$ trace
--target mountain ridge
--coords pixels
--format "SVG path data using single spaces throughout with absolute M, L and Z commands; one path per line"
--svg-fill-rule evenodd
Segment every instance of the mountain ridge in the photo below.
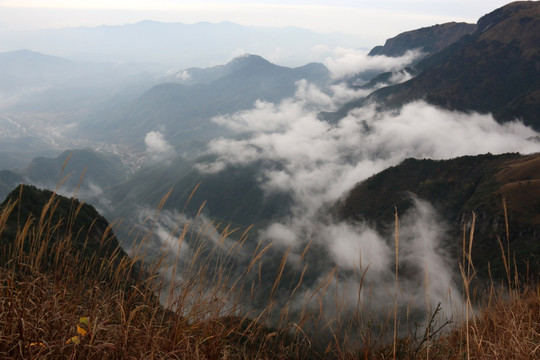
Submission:
M 47 214 L 48 222 L 44 224 L 52 228 L 43 230 L 50 239 L 44 254 L 45 258 L 44 264 L 46 272 L 52 264 L 52 258 L 55 252 L 54 248 L 59 246 L 68 239 L 68 247 L 63 250 L 77 256 L 82 256 L 81 262 L 95 258 L 99 259 L 104 258 L 117 264 L 128 258 L 127 254 L 120 246 L 119 242 L 106 219 L 91 205 L 83 203 L 76 199 L 58 195 L 49 190 L 39 189 L 34 186 L 21 184 L 14 188 L 0 204 L 1 211 L 8 208 L 10 204 L 15 204 L 16 208 L 10 212 L 2 225 L 2 247 L 9 248 L 10 244 L 14 244 L 17 240 L 22 228 L 33 219 L 39 219 Z M 43 241 L 43 239 L 33 239 L 29 237 L 21 246 L 26 251 L 31 251 L 33 246 L 32 241 Z M 98 267 L 90 269 L 94 276 L 103 276 Z M 0 253 L 0 266 L 4 266 L 9 260 L 2 257 L 5 252 Z M 34 226 L 43 226 L 41 222 L 34 221 Z
M 186 140 L 208 140 L 216 137 L 230 134 L 229 130 L 212 122 L 210 118 L 251 108 L 257 100 L 275 102 L 294 95 L 297 81 L 303 79 L 316 84 L 324 84 L 330 80 L 330 72 L 321 64 L 310 64 L 296 68 L 292 68 L 276 65 L 257 55 L 245 55 L 234 59 L 220 68 L 199 69 L 198 74 L 200 79 L 205 78 L 203 70 L 209 74 L 206 78 L 209 82 L 191 82 L 186 83 L 171 81 L 154 86 L 135 100 L 117 109 L 110 109 L 92 114 L 87 122 L 87 132 L 98 139 L 114 137 L 115 141 L 127 141 L 142 149 L 145 136 L 148 132 L 162 128 L 166 129 L 167 140 L 175 146 Z
M 200 22 L 192 24 L 154 21 L 144 21 L 133 24 L 81 27 L 24 32 L 0 32 L 0 51 L 11 51 L 22 47 L 37 51 L 65 57 L 74 60 L 81 59 L 100 62 L 131 62 L 135 61 L 164 63 L 183 68 L 195 66 L 210 66 L 227 61 L 230 57 L 241 49 L 246 52 L 259 54 L 290 65 L 302 64 L 311 61 L 321 61 L 325 58 L 312 51 L 313 46 L 324 44 L 330 48 L 341 46 L 354 48 L 359 41 L 355 36 L 343 34 L 320 34 L 306 29 L 293 27 L 283 28 L 272 28 L 253 26 L 245 26 L 229 22 L 214 23 L 208 22 Z M 132 42 L 131 38 L 137 38 L 138 42 Z
M 11 189 L 20 183 L 28 183 L 51 189 L 58 187 L 62 191 L 74 192 L 76 189 L 82 192 L 95 192 L 123 181 L 127 176 L 128 170 L 119 157 L 108 153 L 101 153 L 88 149 L 67 150 L 54 157 L 35 157 L 24 169 L 0 171 L 0 198 L 4 198 Z
M 487 277 L 488 262 L 492 259 L 493 276 L 502 279 L 504 275 L 497 242 L 497 238 L 506 239 L 505 219 L 503 204 L 504 198 L 508 212 L 510 243 L 513 251 L 520 255 L 518 265 L 521 274 L 525 274 L 526 259 L 530 258 L 531 274 L 540 269 L 540 264 L 534 258 L 540 255 L 540 246 L 535 243 L 540 233 L 540 202 L 540 154 L 527 155 L 513 154 L 503 154 L 499 155 L 486 154 L 474 156 L 465 156 L 447 160 L 407 159 L 398 165 L 387 169 L 359 183 L 335 205 L 338 218 L 354 222 L 366 222 L 374 225 L 382 232 L 392 231 L 387 225 L 394 215 L 395 205 L 400 215 L 413 206 L 413 198 L 410 194 L 430 202 L 449 225 L 454 242 L 446 245 L 454 248 L 454 257 L 459 258 L 461 231 L 471 220 L 472 212 L 476 213 L 477 218 L 474 237 L 474 262 L 482 276 Z
M 540 130 L 540 122 L 537 116 L 540 112 L 540 69 L 537 64 L 540 60 L 540 20 L 538 13 L 540 6 L 539 2 L 520 1 L 511 3 L 484 16 L 478 20 L 478 27 L 472 34 L 466 35 L 447 47 L 424 58 L 415 67 L 419 73 L 409 81 L 377 90 L 367 97 L 347 104 L 338 111 L 330 114 L 322 114 L 324 118 L 335 120 L 343 117 L 351 110 L 371 102 L 379 103 L 383 107 L 398 108 L 404 104 L 419 99 L 446 109 L 468 112 L 492 113 L 495 119 L 500 122 L 505 122 L 519 119 L 536 130 Z
M 403 56 L 408 50 L 419 49 L 423 52 L 429 54 L 439 51 L 457 41 L 463 36 L 471 33 L 476 30 L 476 25 L 462 22 L 448 22 L 450 23 L 439 24 L 409 31 L 401 33 L 394 37 L 387 40 L 383 46 L 376 46 L 369 52 L 369 56 L 383 55 L 393 57 Z

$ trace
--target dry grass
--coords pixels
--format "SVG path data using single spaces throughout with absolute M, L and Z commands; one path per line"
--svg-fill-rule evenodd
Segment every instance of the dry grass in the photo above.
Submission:
M 468 353 L 463 346 L 463 337 L 467 329 L 463 327 L 442 338 L 433 346 L 437 356 L 431 358 L 436 359 L 458 359 L 467 357 L 473 359 L 535 359 L 540 358 L 540 290 L 537 285 L 510 293 L 501 290 L 491 298 L 491 303 L 486 305 L 473 323 L 469 324 L 470 340 L 470 345 Z
M 176 263 L 173 271 L 183 274 L 184 280 L 178 283 L 166 281 L 157 270 L 166 262 L 170 262 L 170 255 L 165 248 L 164 255 L 142 271 L 133 259 L 121 258 L 119 248 L 109 256 L 86 257 L 72 245 L 75 235 L 70 232 L 69 219 L 61 219 L 55 224 L 50 215 L 58 205 L 54 194 L 45 206 L 39 219 L 33 218 L 20 220 L 13 243 L 2 237 L 9 215 L 17 212 L 17 201 L 0 209 L 0 234 L 3 265 L 0 269 L 0 359 L 82 359 L 273 359 L 304 358 L 313 354 L 305 334 L 287 324 L 281 329 L 273 330 L 247 318 L 238 317 L 240 289 L 229 283 L 226 267 L 210 275 L 204 258 L 193 257 L 191 262 L 182 268 Z M 190 230 L 187 223 L 176 238 L 179 247 L 186 236 L 203 236 Z M 159 297 L 167 299 L 167 308 L 159 303 Z M 139 261 L 145 256 L 143 251 L 133 257 Z M 107 241 L 110 231 L 105 231 L 101 242 Z M 223 242 L 230 231 L 225 229 L 222 234 Z M 203 254 L 204 243 L 200 243 L 198 253 Z M 245 241 L 245 234 L 240 239 L 240 243 Z M 150 238 L 143 237 L 142 243 Z M 232 249 L 229 255 L 234 256 Z
M 276 310 L 276 294 L 289 253 L 284 253 L 266 307 L 256 311 L 242 307 L 258 285 L 250 282 L 248 275 L 255 272 L 271 245 L 257 247 L 240 278 L 231 275 L 231 268 L 237 266 L 235 258 L 249 235 L 246 231 L 233 241 L 228 238 L 235 230 L 227 227 L 221 230 L 218 245 L 205 243 L 206 236 L 214 227 L 197 227 L 188 222 L 171 235 L 178 254 L 187 239 L 192 246 L 200 241 L 190 262 L 182 265 L 178 258 L 171 261 L 171 249 L 162 249 L 164 255 L 143 271 L 133 260 L 121 258 L 117 250 L 111 257 L 85 257 L 73 250 L 69 219 L 64 219 L 65 224 L 51 222 L 50 214 L 58 204 L 53 196 L 38 219 L 19 219 L 15 242 L 8 246 L 2 238 L 9 215 L 17 210 L 17 202 L 0 209 L 0 226 L 1 254 L 8 260 L 0 270 L 0 359 L 304 359 L 327 358 L 352 359 L 531 359 L 540 357 L 540 287 L 520 284 L 512 273 L 510 254 L 499 240 L 508 280 L 504 285 L 490 287 L 482 296 L 474 295 L 474 265 L 471 258 L 475 222 L 464 240 L 461 266 L 465 300 L 465 320 L 451 329 L 449 323 L 437 324 L 435 320 L 438 310 L 426 309 L 429 321 L 426 330 L 397 339 L 397 303 L 385 324 L 371 324 L 359 305 L 353 321 L 342 319 L 326 319 L 322 305 L 316 315 L 306 308 L 295 322 L 289 316 L 289 303 Z M 319 302 L 314 297 L 328 292 L 338 272 L 334 271 L 325 277 L 306 303 Z M 322 344 L 315 331 L 310 333 L 303 327 L 307 322 L 315 323 L 320 320 L 320 329 L 330 329 L 332 336 Z M 399 219 L 395 216 L 396 296 L 399 254 Z M 270 312 L 280 313 L 279 328 L 273 329 L 264 326 Z M 165 265 L 174 277 L 181 274 L 182 282 L 167 282 L 158 270 Z M 139 252 L 133 255 L 139 261 L 145 258 L 144 243 L 150 238 L 143 235 Z M 358 275 L 359 283 L 363 283 L 368 268 Z M 383 332 L 394 332 L 387 343 Z M 339 296 L 336 291 L 336 313 L 339 314 Z M 210 265 L 210 257 L 220 259 L 219 263 Z M 70 212 L 72 219 L 78 214 L 79 207 Z M 300 287 L 302 276 L 292 292 Z M 108 239 L 105 231 L 102 242 Z M 92 271 L 100 268 L 99 275 Z
M 364 359 L 426 359 L 439 360 L 462 359 L 540 359 L 540 288 L 539 283 L 523 282 L 517 274 L 517 268 L 510 258 L 508 222 L 506 219 L 506 249 L 498 238 L 501 251 L 501 256 L 508 280 L 497 285 L 491 282 L 491 286 L 480 293 L 471 285 L 475 279 L 475 270 L 471 255 L 473 245 L 476 216 L 473 212 L 469 235 L 463 232 L 463 255 L 460 266 L 463 283 L 464 309 L 464 321 L 456 323 L 451 330 L 448 322 L 437 325 L 435 321 L 436 310 L 422 336 L 413 335 L 397 340 L 391 346 L 382 346 L 362 355 Z M 506 203 L 503 198 L 503 206 L 506 218 Z M 357 353 L 347 358 L 360 358 Z

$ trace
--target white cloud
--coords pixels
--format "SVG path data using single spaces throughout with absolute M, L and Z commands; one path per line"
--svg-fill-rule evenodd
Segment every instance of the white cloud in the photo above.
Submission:
M 305 106 L 315 106 L 315 108 L 325 107 L 329 107 L 333 104 L 334 100 L 331 96 L 325 93 L 318 87 L 308 82 L 304 79 L 303 79 L 296 82 L 297 89 L 295 93 L 295 98 L 303 101 Z
M 321 237 L 324 239 L 329 239 L 328 246 L 336 262 L 340 267 L 346 269 L 363 268 L 370 267 L 370 276 L 372 272 L 379 273 L 388 270 L 391 263 L 393 251 L 386 241 L 375 231 L 364 225 L 355 226 L 345 223 L 340 223 L 327 226 L 322 229 Z
M 244 57 L 248 55 L 244 49 L 242 48 L 238 48 L 233 51 L 232 56 L 233 58 L 237 58 Z
M 444 159 L 464 155 L 520 151 L 526 153 L 540 151 L 540 144 L 525 139 L 535 136 L 536 132 L 519 123 L 498 124 L 490 115 L 468 114 L 443 110 L 421 101 L 405 105 L 401 111 L 376 112 L 374 105 L 355 110 L 334 126 L 318 119 L 316 112 L 302 111 L 302 102 L 287 100 L 278 105 L 260 102 L 255 108 L 219 120 L 230 127 L 252 133 L 251 137 L 240 140 L 220 139 L 210 143 L 209 152 L 218 155 L 218 160 L 212 163 L 216 171 L 229 164 L 246 164 L 258 161 L 267 161 L 280 165 L 261 169 L 264 188 L 268 191 L 292 192 L 298 205 L 307 209 L 316 209 L 323 203 L 334 200 L 357 182 L 389 166 L 395 165 L 408 157 Z
M 366 80 L 369 80 L 370 75 L 375 75 L 384 72 L 400 70 L 409 65 L 414 61 L 420 58 L 423 54 L 417 50 L 410 50 L 400 57 L 389 57 L 382 55 L 370 56 L 364 51 L 340 48 L 334 51 L 335 55 L 326 59 L 324 63 L 330 71 L 334 79 L 341 79 L 352 76 L 366 74 Z
M 268 241 L 281 245 L 285 247 L 294 247 L 298 245 L 298 241 L 297 236 L 293 229 L 283 224 L 278 223 L 274 223 L 269 226 L 261 232 L 260 236 Z
M 292 249 L 291 259 L 296 259 L 309 240 L 326 249 L 328 255 L 340 269 L 347 271 L 369 268 L 366 283 L 370 284 L 375 308 L 391 305 L 387 290 L 391 286 L 392 243 L 364 224 L 349 224 L 332 221 L 325 216 L 325 206 L 334 203 L 358 182 L 409 157 L 443 159 L 489 152 L 494 153 L 516 152 L 529 153 L 540 151 L 540 143 L 531 141 L 538 133 L 518 122 L 498 124 L 490 114 L 466 113 L 445 110 L 420 101 L 407 104 L 400 110 L 378 111 L 373 104 L 352 111 L 337 123 L 330 124 L 318 118 L 314 105 L 319 98 L 323 107 L 336 108 L 336 100 L 354 96 L 354 92 L 341 84 L 335 88 L 331 97 L 305 83 L 300 83 L 295 97 L 276 104 L 258 102 L 253 109 L 214 119 L 223 125 L 249 134 L 241 139 L 220 139 L 209 143 L 208 152 L 216 156 L 216 160 L 201 166 L 217 172 L 229 165 L 246 165 L 258 162 L 266 164 L 259 168 L 261 185 L 267 192 L 282 192 L 291 194 L 294 204 L 291 218 L 275 222 L 260 233 L 261 238 Z M 425 308 L 422 288 L 427 272 L 430 282 L 430 297 L 432 304 L 442 301 L 448 314 L 460 299 L 449 299 L 448 294 L 460 292 L 452 282 L 452 270 L 444 261 L 443 240 L 446 235 L 446 228 L 439 220 L 430 205 L 416 200 L 416 208 L 402 220 L 403 262 L 416 271 L 402 280 L 403 301 L 415 302 L 411 311 Z M 335 284 L 343 287 L 354 279 L 346 277 Z M 407 78 L 407 74 L 396 75 L 397 81 Z M 321 268 L 316 270 L 320 274 L 331 269 Z
M 229 115 L 215 117 L 211 120 L 216 123 L 227 127 L 238 132 L 252 132 L 271 133 L 277 131 L 286 126 L 289 122 L 291 117 L 303 116 L 304 110 L 301 103 L 297 103 L 287 100 L 278 105 L 268 102 L 257 100 L 254 104 L 254 108 L 249 110 L 242 111 Z
M 176 74 L 176 78 L 183 81 L 188 81 L 192 79 L 190 72 L 186 70 L 179 72 Z
M 158 131 L 151 131 L 146 134 L 145 138 L 146 154 L 147 158 L 151 161 L 163 161 L 171 158 L 174 154 L 174 150 L 172 146 L 164 139 L 164 135 Z

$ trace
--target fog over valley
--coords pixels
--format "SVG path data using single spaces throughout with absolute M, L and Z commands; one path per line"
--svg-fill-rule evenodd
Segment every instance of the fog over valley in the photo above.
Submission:
M 435 311 L 438 321 L 465 321 L 464 307 L 476 312 L 466 301 L 463 284 L 464 238 L 475 232 L 474 260 L 480 285 L 490 276 L 505 280 L 503 262 L 489 258 L 499 250 L 496 238 L 505 239 L 505 215 L 508 210 L 512 236 L 523 239 L 512 245 L 516 272 L 538 271 L 539 197 L 540 110 L 538 2 L 511 3 L 470 23 L 459 21 L 408 30 L 370 50 L 356 35 L 318 32 L 297 27 L 256 27 L 227 22 L 169 23 L 150 20 L 129 24 L 23 31 L 0 31 L 0 197 L 4 199 L 20 182 L 86 201 L 107 218 L 127 254 L 145 253 L 147 262 L 168 252 L 159 269 L 167 282 L 189 282 L 201 266 L 212 279 L 228 264 L 227 275 L 233 291 L 224 286 L 219 294 L 235 293 L 241 281 L 259 284 L 246 289 L 244 310 L 254 314 L 263 310 L 265 323 L 276 328 L 290 321 L 332 339 L 338 327 L 357 323 L 346 342 L 358 347 L 365 326 L 397 315 L 400 335 L 430 326 L 429 318 Z M 319 326 L 326 319 L 338 319 L 329 327 Z M 160 295 L 163 305 L 174 291 Z M 305 315 L 324 309 L 322 317 Z M 380 330 L 390 335 L 392 325 Z

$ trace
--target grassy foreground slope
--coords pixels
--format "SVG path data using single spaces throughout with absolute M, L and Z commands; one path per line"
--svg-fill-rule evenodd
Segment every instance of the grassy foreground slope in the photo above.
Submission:
M 230 288 L 224 280 L 209 284 L 205 273 L 201 270 L 185 269 L 185 277 L 179 285 L 163 279 L 156 270 L 161 263 L 167 261 L 165 257 L 143 268 L 144 254 L 134 254 L 132 259 L 120 248 L 110 225 L 90 205 L 30 186 L 21 185 L 11 192 L 0 207 L 0 359 L 64 359 L 68 358 L 103 359 L 245 359 L 304 358 L 313 352 L 307 345 L 305 338 L 298 340 L 288 332 L 289 328 L 274 331 L 258 324 L 260 316 L 252 313 L 253 320 L 236 316 L 240 311 L 235 294 L 222 291 Z M 166 306 L 158 302 L 160 297 Z
M 265 311 L 256 313 L 245 311 L 242 301 L 249 298 L 229 289 L 236 287 L 227 280 L 227 268 L 222 266 L 220 274 L 207 274 L 204 269 L 175 269 L 184 275 L 181 282 L 171 285 L 157 271 L 157 266 L 142 267 L 121 250 L 109 224 L 89 205 L 28 186 L 21 186 L 12 191 L 0 209 L 0 358 L 47 359 L 82 358 L 95 359 L 334 359 L 453 359 L 460 358 L 527 359 L 536 357 L 540 342 L 540 292 L 534 284 L 520 283 L 513 268 L 514 260 L 501 256 L 509 283 L 502 286 L 495 282 L 478 296 L 470 285 L 474 277 L 473 267 L 461 262 L 465 299 L 471 316 L 466 323 L 446 324 L 429 323 L 425 331 L 411 332 L 405 337 L 389 342 L 373 328 L 348 329 L 323 343 L 315 328 L 309 332 L 301 323 L 287 322 L 274 329 L 263 326 Z M 534 179 L 525 180 L 537 166 L 538 156 L 510 155 L 469 157 L 452 160 L 457 164 L 475 162 L 484 182 L 494 173 L 493 191 L 505 190 L 507 195 L 512 195 L 523 181 L 538 184 Z M 438 169 L 422 185 L 438 189 L 440 179 L 445 179 L 444 186 L 448 191 L 448 177 L 439 162 L 408 160 L 412 167 L 425 163 Z M 530 202 L 521 197 L 508 196 L 509 213 Z M 249 266 L 255 268 L 266 252 L 259 248 Z M 347 331 L 358 336 L 354 346 L 346 345 Z M 387 171 L 400 171 L 398 166 Z M 469 251 L 466 259 L 474 259 Z M 145 254 L 136 254 L 140 261 Z M 536 216 L 526 218 L 535 222 Z M 532 187 L 527 193 L 534 196 Z M 189 234 L 189 228 L 180 233 Z M 476 183 L 475 190 L 483 187 Z M 366 183 L 373 185 L 373 178 Z
M 149 268 L 144 272 L 119 248 L 108 224 L 88 205 L 28 186 L 22 186 L 14 190 L 0 208 L 0 247 L 2 258 L 0 269 L 0 359 L 57 359 L 74 358 L 97 359 L 387 359 L 531 359 L 537 355 L 540 342 L 540 290 L 532 284 L 518 284 L 517 280 L 511 280 L 506 288 L 493 284 L 481 297 L 473 316 L 472 303 L 477 296 L 465 296 L 471 313 L 470 320 L 460 325 L 430 323 L 425 331 L 415 332 L 388 344 L 373 330 L 377 327 L 362 329 L 356 347 L 346 347 L 339 336 L 322 344 L 314 331 L 308 335 L 299 324 L 289 323 L 275 330 L 258 324 L 264 314 L 251 314 L 247 317 L 238 317 L 234 303 L 240 306 L 234 294 L 227 296 L 221 291 L 226 284 L 217 282 L 213 288 L 204 283 L 205 273 L 194 279 L 185 279 L 175 289 L 175 298 L 166 302 L 167 310 L 158 302 L 155 294 L 165 294 L 170 290 L 156 271 Z M 471 277 L 464 271 L 464 289 L 468 289 Z

